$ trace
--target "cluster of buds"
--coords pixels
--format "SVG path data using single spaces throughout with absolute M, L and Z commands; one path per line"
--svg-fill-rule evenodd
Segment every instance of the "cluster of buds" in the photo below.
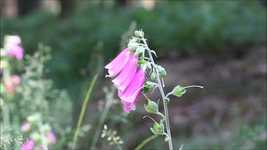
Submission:
M 54 132 L 52 130 L 49 124 L 43 124 L 42 122 L 42 118 L 41 114 L 37 113 L 36 114 L 29 116 L 26 121 L 22 124 L 21 129 L 21 130 L 24 134 L 28 136 L 27 140 L 21 145 L 21 150 L 27 150 L 44 149 L 48 149 L 48 146 L 56 143 L 56 136 Z

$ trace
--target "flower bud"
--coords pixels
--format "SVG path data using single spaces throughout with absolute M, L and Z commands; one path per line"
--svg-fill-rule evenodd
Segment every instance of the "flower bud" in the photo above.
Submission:
M 157 85 L 156 83 L 150 81 L 146 81 L 143 89 L 144 93 L 147 93 L 153 90 Z
M 156 114 L 159 112 L 158 104 L 151 100 L 148 100 L 148 103 L 144 106 L 146 111 L 149 113 Z
M 167 73 L 164 67 L 163 67 L 159 65 L 157 65 L 157 70 L 158 68 L 159 74 L 162 78 L 163 77 L 167 75 Z
M 150 127 L 151 132 L 155 135 L 163 135 L 164 133 L 164 125 L 162 120 L 159 122 L 161 123 L 155 122 L 151 128 Z
M 138 37 L 144 37 L 144 32 L 140 30 L 138 32 L 138 30 L 134 32 L 134 35 Z
M 134 51 L 138 48 L 138 44 L 136 42 L 130 41 L 128 44 L 128 46 L 129 50 Z
M 186 92 L 186 89 L 183 87 L 179 85 L 178 85 L 172 90 L 171 94 L 175 96 L 179 97 L 183 96 Z

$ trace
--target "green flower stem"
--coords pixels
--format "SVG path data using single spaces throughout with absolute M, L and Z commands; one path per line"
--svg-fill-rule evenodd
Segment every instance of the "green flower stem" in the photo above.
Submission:
M 153 135 L 151 136 L 146 139 L 133 150 L 140 150 L 148 143 L 158 137 L 158 135 Z
M 158 69 L 155 69 L 156 73 L 157 81 L 159 85 L 158 87 L 162 97 L 163 103 L 163 105 L 165 117 L 166 131 L 167 129 L 168 140 L 169 150 L 173 150 L 173 146 L 171 133 L 169 119 L 168 108 L 167 104 L 168 102 L 167 100 L 164 92 L 162 83 L 160 78 Z M 142 38 L 142 40 L 144 44 L 146 49 L 147 49 L 149 56 L 149 57 L 154 68 L 157 68 L 154 66 L 156 66 L 155 62 L 153 58 L 151 50 L 148 46 L 146 40 L 147 39 Z
M 190 88 L 205 88 L 203 86 L 197 85 L 189 85 L 191 86 L 186 86 L 184 87 L 185 89 Z
M 88 107 L 89 99 L 91 95 L 92 91 L 97 79 L 98 75 L 99 74 L 96 74 L 90 84 L 89 88 L 87 92 L 84 100 L 82 105 L 82 109 L 80 113 L 78 121 L 74 135 L 73 140 L 73 148 L 71 149 L 75 150 L 76 149 L 76 145 L 78 137 L 80 130 L 80 128 L 82 124 L 83 118 L 84 120 L 85 113 Z

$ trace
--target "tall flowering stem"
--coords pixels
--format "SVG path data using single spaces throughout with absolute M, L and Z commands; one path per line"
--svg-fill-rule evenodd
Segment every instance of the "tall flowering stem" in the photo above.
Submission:
M 173 95 L 174 96 L 179 97 L 183 96 L 186 92 L 188 88 L 197 87 L 202 89 L 202 86 L 193 85 L 184 87 L 180 85 L 175 86 L 171 92 L 165 93 L 164 88 L 164 82 L 163 77 L 167 75 L 166 70 L 160 65 L 155 63 L 153 55 L 157 56 L 154 50 L 150 49 L 144 36 L 144 31 L 135 31 L 133 37 L 129 40 L 128 47 L 121 51 L 119 55 L 108 64 L 104 67 L 107 69 L 108 73 L 107 77 L 116 78 L 112 80 L 114 85 L 118 90 L 118 96 L 120 97 L 123 108 L 124 111 L 128 113 L 135 110 L 138 100 L 138 98 L 141 92 L 145 97 L 148 103 L 144 106 L 147 113 L 160 116 L 160 120 L 158 121 L 147 115 L 146 114 L 145 118 L 150 118 L 154 123 L 150 129 L 152 133 L 156 136 L 166 136 L 165 140 L 168 141 L 169 150 L 173 150 L 173 145 L 170 125 L 169 116 L 168 103 L 170 100 L 169 96 Z M 160 112 L 158 104 L 154 101 L 149 99 L 145 94 L 152 91 L 157 88 L 160 92 L 164 111 L 163 113 Z M 149 138 L 145 141 L 150 141 L 155 138 Z M 140 143 L 142 144 L 136 148 L 143 147 L 144 144 Z
M 163 88 L 163 86 L 162 82 L 160 78 L 159 71 L 157 68 L 156 64 L 152 55 L 152 50 L 149 48 L 145 38 L 143 36 L 142 38 L 142 42 L 143 42 L 146 49 L 148 53 L 150 61 L 151 61 L 152 68 L 155 68 L 157 82 L 159 86 L 158 87 L 159 90 L 163 101 L 164 115 L 165 115 L 164 120 L 165 118 L 165 122 L 168 138 L 168 140 L 169 150 L 173 150 L 172 136 L 171 133 L 169 117 L 168 102 L 168 98 L 167 98 Z

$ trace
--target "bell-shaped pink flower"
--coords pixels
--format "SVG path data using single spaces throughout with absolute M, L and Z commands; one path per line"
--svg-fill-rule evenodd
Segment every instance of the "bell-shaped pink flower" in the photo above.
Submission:
M 49 144 L 55 144 L 57 140 L 56 138 L 56 134 L 55 136 L 54 132 L 50 131 L 47 133 L 47 140 Z
M 138 65 L 138 56 L 136 55 L 127 48 L 126 48 L 112 61 L 107 65 L 104 67 L 109 70 L 108 71 L 108 77 L 116 77 L 112 81 L 115 86 L 118 90 L 118 96 L 120 97 L 124 112 L 129 112 L 133 110 L 135 110 L 137 101 L 144 84 L 145 80 L 145 72 Z
M 23 59 L 24 51 L 21 45 L 21 40 L 19 36 L 15 35 L 11 36 L 7 36 L 5 39 L 5 41 L 4 48 L 6 49 L 7 53 L 8 56 L 16 58 L 17 60 L 21 60 Z
M 143 87 L 145 80 L 145 72 L 141 69 L 139 69 L 136 73 L 133 79 L 125 91 L 121 91 L 119 90 L 118 94 L 122 102 L 123 106 L 125 112 L 129 112 L 133 110 L 135 110 L 135 105 L 137 101 L 138 97 L 140 94 L 141 90 Z
M 134 77 L 136 72 L 138 68 L 138 60 L 137 56 L 133 54 L 133 55 L 130 56 L 127 64 L 126 65 L 126 66 L 116 78 L 111 81 L 114 83 L 115 87 L 117 87 L 120 91 L 124 91 L 128 86 Z
M 28 139 L 26 142 L 21 145 L 20 149 L 23 150 L 34 150 L 35 144 L 35 143 L 32 139 Z
M 110 77 L 114 77 L 119 73 L 120 73 L 123 68 L 124 68 L 127 63 L 129 59 L 130 53 L 131 53 L 128 48 L 125 48 L 119 55 L 108 64 L 104 67 L 107 69 L 108 69 L 108 75 L 106 76 Z

